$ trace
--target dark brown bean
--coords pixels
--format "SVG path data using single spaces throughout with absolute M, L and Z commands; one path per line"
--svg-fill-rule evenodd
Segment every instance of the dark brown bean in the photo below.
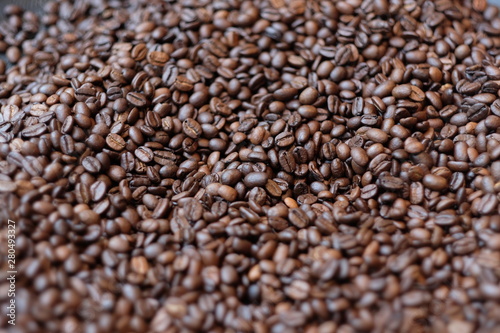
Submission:
M 90 156 L 86 156 L 82 161 L 82 165 L 85 169 L 87 171 L 91 173 L 96 173 L 100 172 L 102 165 L 101 167 L 101 163 L 97 158 Z

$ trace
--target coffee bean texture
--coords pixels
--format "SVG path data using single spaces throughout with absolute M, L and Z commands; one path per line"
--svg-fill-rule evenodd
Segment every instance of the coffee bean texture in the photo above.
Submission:
M 244 332 L 270 333 L 431 332 L 497 332 L 500 321 L 500 11 L 483 0 L 233 0 L 123 1 L 58 0 L 45 2 L 39 15 L 15 5 L 4 5 L 0 33 L 0 266 L 5 273 L 7 218 L 16 221 L 16 285 L 17 325 L 10 328 L 5 315 L 0 316 L 0 331 L 20 333 L 57 332 L 85 333 Z M 0 280 L 0 309 L 6 309 L 8 280 Z

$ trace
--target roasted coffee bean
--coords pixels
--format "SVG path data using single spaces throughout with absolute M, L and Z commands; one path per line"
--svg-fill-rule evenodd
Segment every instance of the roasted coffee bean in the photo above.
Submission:
M 431 174 L 428 174 L 424 176 L 423 181 L 424 186 L 432 190 L 439 191 L 446 189 L 448 185 L 448 183 L 446 179 L 440 176 L 435 175 Z
M 282 190 L 276 182 L 272 180 L 268 180 L 265 186 L 266 189 L 269 194 L 274 197 L 280 197 L 282 194 Z
M 311 105 L 302 105 L 297 110 L 300 115 L 305 118 L 312 118 L 316 117 L 318 113 L 317 108 Z
M 154 51 L 147 53 L 147 61 L 151 64 L 157 66 L 164 66 L 169 59 L 169 55 L 167 53 L 159 51 Z M 141 56 L 144 51 L 138 50 L 137 51 L 137 55 Z
M 133 105 L 138 107 L 142 107 L 146 105 L 147 104 L 147 100 L 143 93 L 131 92 L 126 95 L 126 100 Z
M 392 90 L 392 94 L 395 98 L 400 99 L 408 98 L 413 92 L 412 87 L 410 84 L 402 84 L 404 85 L 399 85 L 393 88 Z
M 177 76 L 174 83 L 174 87 L 180 91 L 184 92 L 191 91 L 193 88 L 193 82 L 186 77 L 184 76 Z
M 416 102 L 422 102 L 425 98 L 425 94 L 419 87 L 411 85 L 411 90 L 412 90 L 409 96 L 409 98 Z
M 287 151 L 281 151 L 278 158 L 280 166 L 284 169 L 283 170 L 290 173 L 295 171 L 297 165 L 296 162 L 295 158 L 293 154 Z
M 12 192 L 16 191 L 17 187 L 16 183 L 12 181 L 4 180 L 0 180 L 0 192 L 4 192 L 3 193 L 7 192 Z
M 154 151 L 153 152 L 153 158 L 155 162 L 161 165 L 169 165 L 174 161 L 177 159 L 176 155 L 168 151 L 160 150 L 156 150 Z
M 246 186 L 250 188 L 257 187 L 264 187 L 268 180 L 268 176 L 266 173 L 262 172 L 250 172 L 250 173 L 246 175 L 243 181 Z
M 16 4 L 4 6 L 0 26 L 0 80 L 0 214 L 10 243 L 15 229 L 16 261 L 9 260 L 16 275 L 17 332 L 370 332 L 414 331 L 489 332 L 500 325 L 496 307 L 500 297 L 498 278 L 500 239 L 499 195 L 500 187 L 500 98 L 500 70 L 498 64 L 499 10 L 483 0 L 463 1 L 290 1 L 166 1 L 160 6 L 148 2 L 48 1 L 40 11 L 25 10 Z M 11 318 L 0 317 L 0 326 L 7 327 Z M 8 306 L 8 298 L 0 297 L 0 307 Z
M 191 118 L 187 118 L 182 124 L 182 126 L 184 134 L 185 134 L 191 138 L 195 139 L 199 138 L 202 134 L 203 133 L 202 128 L 199 123 L 195 120 Z
M 60 139 L 60 143 L 59 143 L 62 153 L 69 155 L 73 154 L 75 151 L 75 142 L 73 138 L 71 136 L 67 135 L 63 135 Z
M 98 173 L 101 169 L 101 163 L 97 158 L 90 156 L 86 156 L 82 161 L 82 165 L 85 169 L 87 171 L 91 173 Z
M 110 133 L 106 138 L 106 142 L 109 147 L 114 150 L 120 151 L 124 149 L 126 145 L 125 140 L 119 135 L 114 133 Z
M 299 228 L 304 228 L 308 226 L 310 222 L 308 216 L 302 209 L 298 208 L 294 208 L 289 210 L 288 217 L 289 219 L 292 224 Z
M 217 194 L 218 195 L 223 198 L 223 199 L 231 202 L 236 200 L 238 196 L 238 192 L 233 188 L 227 185 L 220 185 L 222 186 L 218 187 Z
M 107 193 L 106 189 L 107 191 L 106 185 L 104 181 L 98 181 L 93 184 L 90 187 L 91 194 L 92 198 L 93 201 L 98 202 L 102 200 L 106 195 Z
M 183 204 L 183 208 L 185 211 L 186 217 L 188 220 L 193 222 L 198 220 L 202 218 L 203 212 L 203 208 L 201 204 L 195 199 L 188 199 L 188 201 Z
M 386 189 L 389 190 L 402 190 L 404 186 L 404 183 L 402 179 L 388 175 L 384 174 L 385 175 L 380 175 L 379 181 L 381 186 Z
M 291 132 L 284 132 L 279 134 L 278 134 L 275 139 L 275 142 L 278 147 L 285 147 L 289 146 L 294 143 L 295 139 L 293 133 Z
M 315 103 L 319 96 L 319 92 L 314 88 L 310 87 L 307 87 L 307 88 L 303 90 L 299 96 L 299 100 L 302 104 L 307 105 L 311 105 Z
M 21 135 L 26 138 L 37 137 L 41 135 L 47 131 L 47 125 L 43 123 L 39 123 L 28 127 L 21 131 Z
M 143 146 L 139 147 L 134 151 L 135 156 L 141 161 L 145 163 L 148 163 L 153 160 L 154 156 L 153 152 L 150 148 Z
M 353 147 L 351 150 L 351 154 L 352 160 L 356 163 L 361 166 L 366 166 L 369 162 L 369 158 L 367 154 L 366 155 L 366 151 L 361 148 L 357 147 Z
M 139 61 L 145 59 L 148 52 L 146 45 L 144 43 L 140 43 L 136 45 L 131 49 L 131 56 L 134 60 Z

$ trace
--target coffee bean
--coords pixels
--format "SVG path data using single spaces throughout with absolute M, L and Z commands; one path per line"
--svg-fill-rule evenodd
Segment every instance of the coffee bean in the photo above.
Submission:
M 107 135 L 106 140 L 106 144 L 112 149 L 118 151 L 120 151 L 124 149 L 126 145 L 125 141 L 120 135 L 113 133 L 111 133 Z
M 135 156 L 141 161 L 145 163 L 148 163 L 153 160 L 154 156 L 153 152 L 150 148 L 143 146 L 139 147 L 134 151 Z
M 435 219 L 435 223 L 440 226 L 450 226 L 455 224 L 458 223 L 458 218 L 456 215 L 447 213 L 440 213 L 442 214 L 438 214 Z
M 300 327 L 306 324 L 307 320 L 306 314 L 303 313 L 298 311 L 288 311 L 280 313 L 280 319 L 286 326 L 291 327 Z M 295 295 L 293 291 L 291 291 L 292 295 Z
M 369 162 L 369 158 L 367 154 L 366 155 L 366 151 L 361 148 L 357 147 L 353 147 L 351 150 L 351 156 L 354 162 L 361 166 L 366 166 Z
M 365 186 L 361 189 L 361 198 L 366 200 L 372 198 L 377 194 L 378 190 L 377 186 L 374 184 L 370 184 Z
M 413 154 L 417 154 L 423 152 L 425 148 L 423 144 L 417 140 L 411 137 L 406 140 L 405 139 L 404 149 L 409 153 Z
M 315 107 L 311 105 L 302 105 L 297 110 L 299 114 L 305 118 L 315 118 L 318 113 L 316 107 Z
M 32 125 L 21 131 L 21 135 L 27 138 L 36 137 L 40 136 L 41 135 L 47 131 L 47 127 L 46 124 L 42 123 L 37 123 L 39 124 Z
M 188 136 L 194 139 L 196 139 L 200 137 L 202 133 L 202 128 L 199 123 L 195 120 L 191 118 L 187 118 L 182 124 L 183 132 Z
M 425 98 L 425 94 L 419 87 L 415 86 L 411 86 L 411 90 L 412 90 L 409 96 L 410 99 L 417 102 L 422 102 Z
M 91 196 L 93 201 L 98 202 L 100 201 L 104 198 L 107 193 L 107 188 L 106 184 L 102 181 L 98 181 L 93 184 L 90 187 Z
M 272 180 L 268 180 L 265 186 L 266 189 L 269 194 L 274 197 L 279 197 L 282 195 L 282 191 L 278 184 L 274 181 Z
M 298 91 L 298 89 L 294 88 L 282 88 L 277 90 L 273 93 L 273 97 L 280 101 L 286 101 L 290 100 L 293 96 L 297 95 Z
M 390 80 L 386 80 L 388 81 L 383 82 L 375 88 L 373 94 L 381 98 L 385 97 L 391 94 L 391 91 L 394 96 L 394 92 L 396 85 L 395 81 Z
M 374 128 L 371 128 L 366 132 L 366 136 L 371 140 L 378 143 L 384 143 L 388 141 L 389 137 L 387 133 L 382 130 Z
M 289 287 L 285 288 L 285 292 L 291 299 L 298 300 L 304 300 L 308 297 L 311 287 L 306 281 L 296 280 L 294 281 L 293 281 Z
M 73 154 L 75 151 L 75 144 L 74 140 L 71 136 L 67 135 L 62 135 L 64 136 L 61 136 L 59 145 L 60 145 L 61 150 L 64 154 L 69 155 Z
M 191 91 L 193 88 L 194 87 L 192 82 L 186 77 L 182 76 L 177 76 L 177 77 L 174 84 L 175 88 L 179 90 L 184 92 Z
M 264 187 L 268 180 L 268 176 L 266 173 L 262 172 L 251 172 L 245 176 L 243 180 L 244 184 L 248 187 L 250 188 L 257 187 Z
M 128 251 L 129 247 L 129 243 L 125 237 L 119 236 L 115 236 L 109 239 L 109 243 L 108 245 L 111 250 L 118 252 L 124 252 Z
M 279 147 L 286 147 L 291 145 L 295 140 L 294 136 L 292 132 L 285 132 L 278 134 L 275 139 L 276 145 Z
M 188 199 L 188 201 L 184 203 L 183 207 L 185 211 L 186 217 L 188 220 L 193 222 L 198 220 L 202 218 L 203 212 L 203 208 L 202 206 L 197 200 L 193 199 Z
M 86 156 L 82 161 L 82 165 L 86 171 L 90 172 L 91 173 L 96 173 L 100 172 L 102 165 L 101 167 L 101 163 L 97 158 L 90 156 Z
M 147 104 L 147 100 L 143 93 L 131 92 L 126 95 L 126 100 L 133 105 L 138 107 L 142 107 L 146 105 Z
M 436 175 L 430 174 L 426 174 L 423 179 L 423 182 L 424 186 L 432 190 L 437 191 L 441 191 L 448 187 L 448 183 L 446 179 L 442 177 Z
M 281 151 L 279 154 L 278 158 L 280 166 L 284 169 L 283 170 L 290 173 L 295 171 L 297 165 L 296 162 L 295 158 L 293 154 L 287 151 Z
M 221 176 L 221 180 L 222 184 L 229 185 L 235 185 L 242 177 L 242 172 L 236 169 L 227 169 L 222 172 Z
M 4 192 L 3 193 L 7 192 L 12 192 L 16 191 L 17 187 L 16 183 L 11 181 L 1 180 L 0 181 L 0 192 Z
M 148 52 L 147 53 L 147 48 L 145 44 L 143 43 L 139 43 L 132 48 L 131 52 L 131 56 L 134 60 L 139 61 L 145 59 Z
M 227 185 L 222 185 L 220 186 L 219 186 L 216 192 L 217 194 L 218 195 L 223 198 L 223 199 L 231 202 L 236 200 L 238 196 L 238 192 L 233 188 Z
M 95 96 L 96 94 L 96 89 L 90 84 L 85 84 L 75 90 L 75 95 L 76 99 L 80 102 L 86 101 L 87 99 Z
M 404 185 L 404 183 L 402 179 L 388 175 L 384 174 L 381 174 L 379 178 L 379 182 L 381 186 L 388 190 L 399 190 L 403 189 Z
M 169 55 L 167 53 L 159 51 L 153 51 L 147 53 L 147 61 L 151 64 L 157 66 L 164 66 L 169 59 Z M 139 49 L 140 50 L 136 50 L 136 57 L 138 56 L 140 57 L 144 51 Z
M 484 215 L 488 215 L 494 212 L 494 211 L 498 206 L 498 200 L 495 194 L 490 193 L 485 195 L 481 198 L 481 199 L 478 210 L 480 214 Z
M 290 209 L 288 216 L 289 219 L 292 224 L 299 228 L 304 228 L 308 226 L 310 222 L 309 218 L 305 212 L 302 209 L 298 208 L 293 208 L 295 209 Z
M 318 99 L 319 95 L 318 91 L 315 88 L 311 87 L 307 87 L 307 88 L 303 90 L 299 96 L 299 100 L 302 104 L 307 105 L 312 105 Z
M 471 237 L 465 237 L 459 240 L 458 240 L 453 243 L 453 251 L 457 254 L 462 255 L 470 253 L 475 250 L 477 245 L 475 239 Z

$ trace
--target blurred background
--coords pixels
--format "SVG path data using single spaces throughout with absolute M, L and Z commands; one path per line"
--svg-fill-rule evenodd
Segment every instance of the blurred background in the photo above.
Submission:
M 48 2 L 48 0 L 0 0 L 0 17 L 4 16 L 3 15 L 2 10 L 5 5 L 10 4 L 16 4 L 26 9 L 32 10 L 34 11 L 41 10 L 41 7 L 42 9 L 44 3 Z M 495 5 L 500 6 L 500 0 L 488 0 L 489 3 Z

